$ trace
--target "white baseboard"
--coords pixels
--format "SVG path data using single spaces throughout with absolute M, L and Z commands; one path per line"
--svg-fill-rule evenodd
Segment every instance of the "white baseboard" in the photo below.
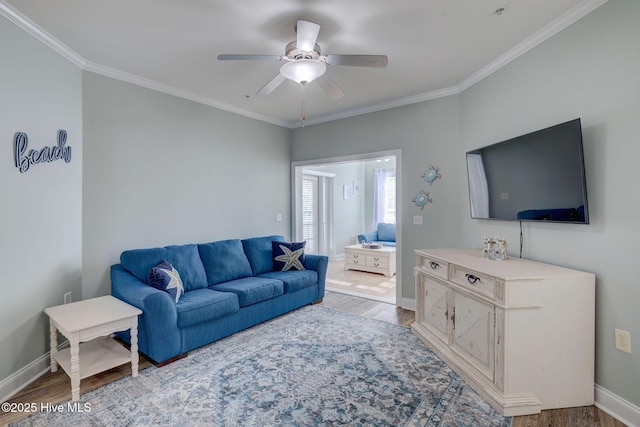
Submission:
M 640 427 L 640 407 L 633 404 L 616 395 L 610 391 L 596 384 L 595 387 L 595 406 L 606 412 L 623 423 L 630 427 Z
M 4 402 L 50 370 L 50 352 L 46 353 L 4 380 L 0 382 L 0 402 Z M 67 347 L 70 343 L 66 340 L 58 346 L 59 350 Z
M 50 368 L 50 360 L 49 351 L 47 353 L 7 378 L 0 383 L 0 401 L 4 402 L 48 371 Z

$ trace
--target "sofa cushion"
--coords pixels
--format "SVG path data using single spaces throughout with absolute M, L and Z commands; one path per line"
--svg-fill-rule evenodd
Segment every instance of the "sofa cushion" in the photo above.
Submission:
M 284 293 L 284 286 L 282 281 L 274 279 L 262 277 L 248 277 L 214 285 L 210 288 L 222 292 L 232 292 L 238 296 L 239 306 L 242 307 L 279 296 Z
M 307 270 L 299 271 L 294 270 L 290 271 L 280 271 L 268 272 L 258 276 L 282 281 L 284 285 L 284 290 L 285 294 L 295 292 L 304 288 L 316 285 L 318 282 L 318 273 L 314 270 Z
M 243 250 L 243 246 L 240 240 L 227 240 L 198 245 L 198 249 L 206 272 L 207 281 L 209 286 L 228 281 L 246 277 L 252 276 L 252 270 L 248 260 Z
M 304 264 L 305 258 L 304 249 L 307 241 L 302 242 L 292 243 L 272 241 L 273 271 L 304 270 Z
M 183 284 L 178 271 L 167 261 L 163 260 L 162 262 L 150 270 L 147 277 L 147 283 L 152 286 L 167 293 L 171 296 L 175 303 L 177 303 L 184 291 Z
M 120 259 L 122 266 L 140 280 L 146 282 L 147 276 L 150 270 L 165 259 L 179 271 L 184 287 L 185 292 L 196 289 L 207 288 L 207 280 L 205 270 L 198 251 L 197 245 L 193 244 L 188 245 L 170 246 L 159 248 L 139 249 L 129 250 L 122 252 Z
M 284 241 L 284 237 L 280 235 L 259 237 L 242 240 L 244 251 L 249 261 L 254 276 L 273 270 L 272 241 Z
M 239 304 L 237 295 L 233 293 L 221 292 L 206 288 L 195 290 L 185 293 L 176 306 L 177 312 L 177 327 L 183 328 L 232 314 L 239 310 Z
M 380 241 L 396 242 L 396 225 L 394 224 L 383 223 L 379 223 L 377 229 L 378 234 L 377 239 Z

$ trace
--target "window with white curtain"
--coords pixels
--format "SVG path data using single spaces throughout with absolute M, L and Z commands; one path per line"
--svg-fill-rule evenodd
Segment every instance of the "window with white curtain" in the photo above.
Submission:
M 382 222 L 396 224 L 396 179 L 394 171 L 387 171 L 385 178 L 384 205 L 384 218 Z
M 373 225 L 375 228 L 379 222 L 396 224 L 396 178 L 394 170 L 386 169 L 374 169 L 374 203 Z
M 305 175 L 302 181 L 302 215 L 303 239 L 307 242 L 305 250 L 309 253 L 317 253 L 318 235 L 318 210 L 317 206 L 318 200 L 318 177 Z

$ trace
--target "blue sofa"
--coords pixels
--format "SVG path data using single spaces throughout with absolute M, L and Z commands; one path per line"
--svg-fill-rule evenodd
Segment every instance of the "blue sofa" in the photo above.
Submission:
M 272 241 L 284 241 L 283 236 L 276 235 L 237 240 L 226 240 L 203 244 L 195 244 L 157 248 L 129 250 L 121 254 L 119 263 L 111 267 L 112 295 L 142 310 L 143 314 L 139 316 L 138 337 L 139 350 L 160 366 L 184 356 L 189 351 L 305 305 L 321 301 L 324 296 L 328 257 L 306 254 L 304 264 L 305 270 L 273 271 Z M 148 272 L 163 260 L 167 260 L 178 271 L 184 287 L 184 293 L 176 304 L 168 293 L 146 284 Z M 129 331 L 117 333 L 125 342 L 130 342 Z
M 382 223 L 378 223 L 377 229 L 371 232 L 363 234 L 357 235 L 358 243 L 368 242 L 366 243 L 381 243 L 385 246 L 396 247 L 396 224 Z

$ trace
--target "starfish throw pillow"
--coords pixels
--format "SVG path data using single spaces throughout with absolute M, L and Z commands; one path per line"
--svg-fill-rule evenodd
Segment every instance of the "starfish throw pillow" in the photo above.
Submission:
M 147 283 L 152 286 L 169 294 L 176 304 L 184 292 L 184 287 L 182 281 L 178 272 L 167 260 L 163 260 L 162 262 L 150 270 L 147 277 Z
M 304 248 L 306 244 L 306 241 L 297 243 L 289 243 L 272 241 L 273 261 L 273 271 L 305 270 L 304 263 L 305 259 Z

